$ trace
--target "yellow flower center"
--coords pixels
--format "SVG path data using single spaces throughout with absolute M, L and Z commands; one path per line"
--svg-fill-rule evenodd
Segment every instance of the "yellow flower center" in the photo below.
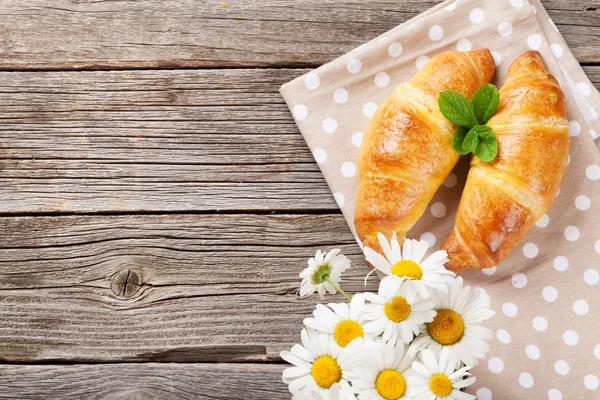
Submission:
M 428 332 L 435 341 L 443 345 L 450 345 L 459 341 L 462 337 L 464 333 L 464 322 L 459 314 L 452 310 L 439 310 L 431 323 L 428 324 Z
M 351 341 L 359 337 L 363 337 L 363 330 L 361 326 L 356 321 L 352 320 L 343 320 L 336 325 L 333 334 L 334 338 L 338 345 L 342 347 L 346 347 Z
M 453 388 L 451 381 L 445 374 L 439 373 L 435 374 L 430 378 L 429 385 L 430 390 L 438 397 L 444 397 L 450 394 Z
M 334 384 L 340 381 L 342 377 L 342 371 L 336 359 L 328 355 L 317 358 L 314 362 L 311 370 L 311 374 L 317 385 L 323 388 L 330 388 Z
M 406 319 L 410 314 L 411 308 L 405 298 L 400 296 L 397 296 L 392 299 L 391 303 L 385 303 L 384 308 L 384 312 L 388 319 L 397 323 L 402 321 Z
M 410 260 L 402 260 L 397 262 L 393 265 L 391 269 L 391 273 L 396 276 L 409 278 L 415 280 L 420 280 L 422 276 L 422 270 L 418 263 L 414 261 Z
M 394 370 L 389 369 L 383 371 L 377 376 L 375 386 L 377 391 L 380 396 L 387 400 L 396 400 L 400 398 L 404 393 L 406 389 L 406 384 L 404 379 L 402 375 L 398 372 Z

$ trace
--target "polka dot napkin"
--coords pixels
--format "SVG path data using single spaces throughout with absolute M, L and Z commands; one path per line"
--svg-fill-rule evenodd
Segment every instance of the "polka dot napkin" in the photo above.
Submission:
M 600 185 L 600 154 L 595 140 L 600 132 L 600 95 L 588 79 L 538 0 L 461 0 L 444 2 L 335 60 L 283 86 L 280 91 L 288 104 L 352 231 L 357 181 L 356 160 L 364 130 L 380 102 L 411 77 L 432 57 L 444 51 L 487 47 L 492 51 L 497 67 L 494 83 L 499 86 L 503 83 L 512 60 L 529 49 L 539 50 L 551 71 L 559 80 L 567 99 L 571 144 L 569 165 L 555 203 L 500 266 L 481 271 L 472 271 L 462 274 L 469 284 L 485 288 L 492 298 L 492 306 L 498 314 L 489 322 L 495 334 L 488 357 L 474 369 L 478 382 L 468 390 L 482 400 L 499 399 L 600 399 L 600 337 L 597 326 L 600 322 Z M 464 156 L 433 199 L 424 215 L 409 233 L 409 237 L 425 239 L 435 251 L 451 231 L 455 212 L 466 177 L 469 160 Z

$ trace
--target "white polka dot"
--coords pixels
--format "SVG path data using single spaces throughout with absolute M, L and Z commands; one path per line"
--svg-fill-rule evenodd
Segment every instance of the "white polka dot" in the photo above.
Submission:
M 594 356 L 598 359 L 600 360 L 600 344 L 597 344 L 594 349 Z
M 446 178 L 443 183 L 444 186 L 451 188 L 457 185 L 457 176 L 453 173 L 451 172 Z
M 600 138 L 600 133 L 595 131 L 596 130 L 591 129 L 589 130 L 590 134 L 594 140 L 598 138 L 599 136 Z
M 538 360 L 540 357 L 540 351 L 538 347 L 534 345 L 528 345 L 525 350 L 528 357 L 533 360 Z
M 564 376 L 568 374 L 570 369 L 568 364 L 563 360 L 559 360 L 555 362 L 554 367 L 555 371 L 560 375 Z
M 522 273 L 517 273 L 512 276 L 512 283 L 515 288 L 524 288 L 527 284 L 528 281 L 527 276 Z
M 589 84 L 584 82 L 579 82 L 581 83 L 577 83 L 576 88 L 585 96 L 589 96 L 591 93 L 591 89 Z
M 494 59 L 494 62 L 496 67 L 499 66 L 502 60 L 502 57 L 500 53 L 492 51 L 491 53 Z
M 600 385 L 600 381 L 598 377 L 594 375 L 590 374 L 589 374 L 584 377 L 584 384 L 587 389 L 592 390 L 597 390 Z
M 318 88 L 320 84 L 320 80 L 319 76 L 314 73 L 309 73 L 305 78 L 304 82 L 306 87 L 311 90 Z
M 428 63 L 429 59 L 427 56 L 421 56 L 417 58 L 415 64 L 417 68 L 418 69 L 420 70 L 421 69 Z
M 487 275 L 494 275 L 497 270 L 497 266 L 493 266 L 493 267 L 482 269 L 482 272 Z
M 591 285 L 596 285 L 600 280 L 600 274 L 597 270 L 589 269 L 585 271 L 584 276 L 584 280 L 586 284 Z
M 441 218 L 445 216 L 446 212 L 446 207 L 442 202 L 437 202 L 432 205 L 430 210 L 432 215 L 437 218 Z
M 553 265 L 556 270 L 560 272 L 563 272 L 567 270 L 569 266 L 569 262 L 567 258 L 563 256 L 558 256 L 553 260 Z
M 337 121 L 332 118 L 326 118 L 322 123 L 322 127 L 324 131 L 331 134 L 335 132 L 337 132 L 336 131 L 338 127 Z
M 402 54 L 403 48 L 402 44 L 397 42 L 391 43 L 388 49 L 388 53 L 390 56 L 395 58 L 400 56 Z
M 511 5 L 515 8 L 521 8 L 523 4 L 523 0 L 510 0 Z
M 352 135 L 351 139 L 352 143 L 355 147 L 360 148 L 363 137 L 363 132 L 356 132 Z
M 364 104 L 362 109 L 364 115 L 370 118 L 373 116 L 377 108 L 377 104 L 373 102 L 368 102 Z
M 573 306 L 573 310 L 577 315 L 582 316 L 586 315 L 589 311 L 589 304 L 584 300 L 578 300 L 574 302 Z
M 537 15 L 537 11 L 536 7 L 532 4 L 531 3 L 531 7 L 534 15 Z
M 349 95 L 347 91 L 343 88 L 339 88 L 334 91 L 333 96 L 334 101 L 339 104 L 343 104 L 347 102 L 348 101 Z
M 467 39 L 460 39 L 458 42 L 456 47 L 458 51 L 469 51 L 472 49 L 472 45 L 470 41 Z
M 527 40 L 528 46 L 533 50 L 537 50 L 541 47 L 542 39 L 540 35 L 538 34 L 533 34 L 529 36 Z
M 347 64 L 347 69 L 350 73 L 354 74 L 359 73 L 362 67 L 362 64 L 360 60 L 356 58 L 352 58 L 354 59 L 349 60 Z
M 578 210 L 585 211 L 589 209 L 591 204 L 590 198 L 584 195 L 580 195 L 576 198 L 575 203 L 575 205 Z
M 548 19 L 548 20 L 550 24 L 556 32 L 559 32 L 557 27 L 551 18 Z
M 436 241 L 436 237 L 433 233 L 429 232 L 425 232 L 420 236 L 420 240 L 423 240 L 427 242 L 429 248 L 433 247 L 435 245 Z
M 542 332 L 546 330 L 547 330 L 548 326 L 547 320 L 543 317 L 539 316 L 536 316 L 532 321 L 532 326 L 533 326 L 535 330 Z
M 308 111 L 306 106 L 302 104 L 298 104 L 294 106 L 293 111 L 294 118 L 300 121 L 305 119 L 308 115 Z
M 594 247 L 596 252 L 600 254 L 600 240 L 597 240 L 595 243 Z
M 501 36 L 506 37 L 512 34 L 513 28 L 512 24 L 508 22 L 502 22 L 498 27 L 498 32 Z
M 333 195 L 338 207 L 343 207 L 345 203 L 345 199 L 344 195 L 338 192 L 335 192 Z
M 553 54 L 556 58 L 561 58 L 563 55 L 563 50 L 561 46 L 558 44 L 554 43 L 550 45 L 550 48 Z
M 518 312 L 517 307 L 517 306 L 513 303 L 508 302 L 503 304 L 502 309 L 503 313 L 507 316 L 512 318 L 516 316 Z
M 457 1 L 454 1 L 454 2 L 443 8 L 446 10 L 449 11 L 455 10 L 457 6 Z
M 549 223 L 549 218 L 547 214 L 543 214 L 538 221 L 536 221 L 535 225 L 538 227 L 543 228 L 547 227 Z
M 489 389 L 485 388 L 481 388 L 477 390 L 476 395 L 477 399 L 480 400 L 492 400 L 492 393 Z
M 484 19 L 484 11 L 480 8 L 476 8 L 472 9 L 469 15 L 469 18 L 472 23 L 477 24 L 481 23 Z
M 575 331 L 571 330 L 566 330 L 563 335 L 563 342 L 569 346 L 575 346 L 578 342 L 579 338 L 577 333 Z
M 568 125 L 569 131 L 569 135 L 573 137 L 579 135 L 581 130 L 581 125 L 576 121 L 569 121 Z
M 355 165 L 351 162 L 344 162 L 342 165 L 341 170 L 342 174 L 346 177 L 353 177 L 356 173 L 356 169 Z
M 312 153 L 315 159 L 318 164 L 321 164 L 326 161 L 327 155 L 324 149 L 320 148 L 315 148 Z
M 521 373 L 519 377 L 519 382 L 522 387 L 526 388 L 530 388 L 534 385 L 534 381 L 532 375 L 528 373 Z
M 578 228 L 574 226 L 568 226 L 564 231 L 564 235 L 567 240 L 573 242 L 579 239 L 580 235 L 580 232 Z
M 442 39 L 444 32 L 443 28 L 438 25 L 434 25 L 436 26 L 431 27 L 429 31 L 429 36 L 432 41 L 438 41 Z
M 493 373 L 500 373 L 502 372 L 504 368 L 504 364 L 502 360 L 501 359 L 497 357 L 492 357 L 488 362 L 488 366 L 489 370 Z
M 542 291 L 542 297 L 548 302 L 553 302 L 557 299 L 558 295 L 558 292 L 556 288 L 551 286 L 546 286 Z
M 595 180 L 600 180 L 600 166 L 594 164 L 589 166 L 586 169 L 586 175 L 588 179 L 596 181 Z
M 529 242 L 524 245 L 522 250 L 525 257 L 530 258 L 535 258 L 538 254 L 539 249 L 537 245 L 531 242 Z
M 562 400 L 562 395 L 560 391 L 556 389 L 550 389 L 548 392 L 548 400 Z
M 389 75 L 385 72 L 379 72 L 375 77 L 374 81 L 377 87 L 385 87 L 389 84 L 390 80 L 390 79 Z
M 501 329 L 497 331 L 496 336 L 497 338 L 501 343 L 508 344 L 511 342 L 511 337 L 508 331 L 504 330 L 505 329 Z

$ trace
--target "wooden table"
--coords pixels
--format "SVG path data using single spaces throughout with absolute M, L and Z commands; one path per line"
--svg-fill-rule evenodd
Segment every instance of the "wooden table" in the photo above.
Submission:
M 179 1 L 38 0 L 24 1 L 0 0 L 0 361 L 0 398 L 78 399 L 85 398 L 130 399 L 289 399 L 280 375 L 285 366 L 277 354 L 299 340 L 300 325 L 317 300 L 298 300 L 299 273 L 314 250 L 338 247 L 360 266 L 361 255 L 278 90 L 281 84 L 327 62 L 434 5 L 436 1 L 281 0 Z M 600 86 L 600 3 L 596 0 L 547 1 L 545 6 L 596 86 Z M 361 290 L 365 270 L 357 267 L 347 275 L 349 292 Z

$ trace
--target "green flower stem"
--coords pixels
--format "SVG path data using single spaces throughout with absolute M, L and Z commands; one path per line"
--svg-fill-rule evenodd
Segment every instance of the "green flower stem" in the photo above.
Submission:
M 332 286 L 349 301 L 351 301 L 351 297 L 346 293 L 335 283 L 328 277 L 324 279 L 327 281 L 325 282 L 327 282 Z

